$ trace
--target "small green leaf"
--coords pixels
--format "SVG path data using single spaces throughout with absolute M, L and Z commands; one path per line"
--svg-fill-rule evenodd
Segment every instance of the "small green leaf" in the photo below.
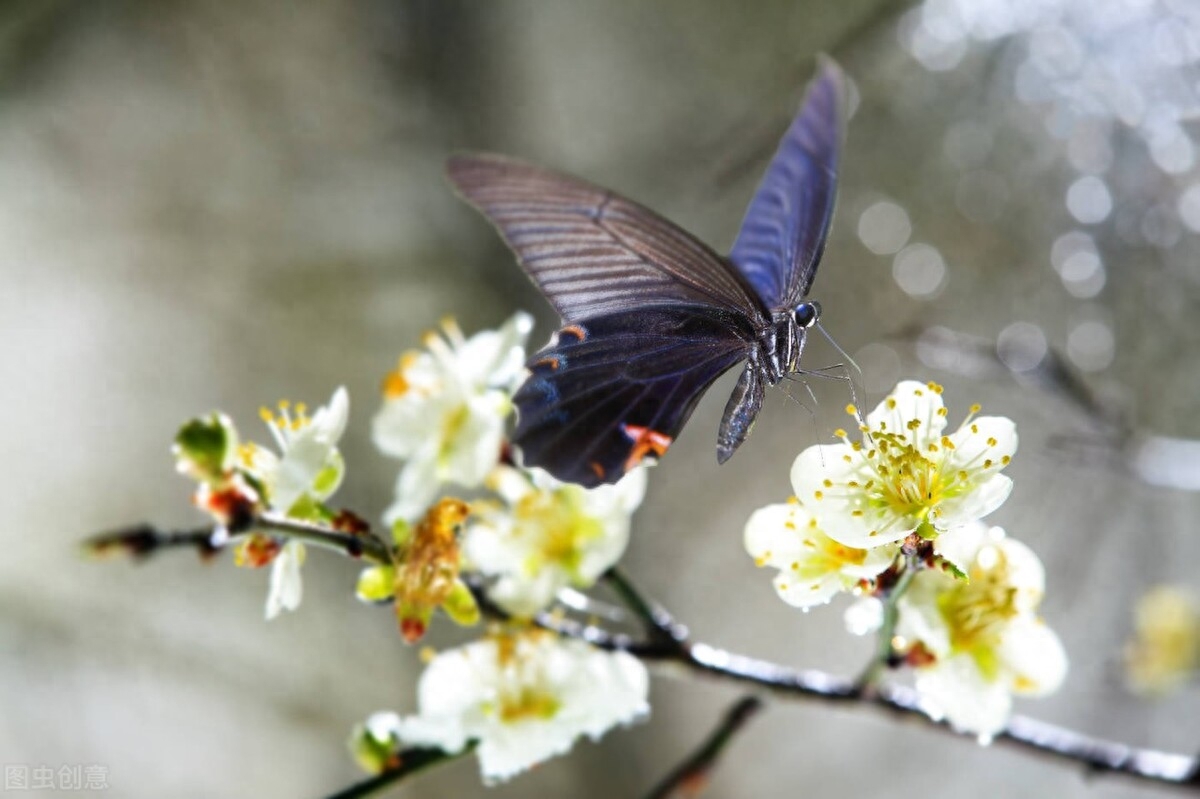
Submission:
M 394 583 L 395 575 L 393 566 L 382 565 L 366 568 L 361 572 L 356 585 L 356 595 L 360 600 L 365 602 L 380 603 L 390 601 L 394 594 Z

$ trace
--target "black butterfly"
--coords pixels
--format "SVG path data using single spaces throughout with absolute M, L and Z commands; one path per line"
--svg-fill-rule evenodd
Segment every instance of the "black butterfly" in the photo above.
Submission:
M 646 457 L 661 457 L 680 431 L 708 385 L 738 362 L 748 361 L 725 409 L 718 436 L 717 459 L 723 464 L 746 438 L 764 400 L 764 384 L 774 385 L 797 370 L 807 331 L 819 318 L 820 304 L 806 299 L 825 245 L 833 210 L 844 117 L 843 78 L 837 66 L 825 58 L 753 198 L 729 258 L 722 257 L 692 235 L 648 209 L 607 190 L 549 170 L 495 155 L 459 155 L 448 161 L 448 176 L 462 195 L 495 225 L 528 274 L 559 312 L 565 324 L 528 365 L 531 374 L 514 397 L 519 416 L 514 440 L 526 465 L 542 467 L 561 480 L 592 486 L 614 482 Z

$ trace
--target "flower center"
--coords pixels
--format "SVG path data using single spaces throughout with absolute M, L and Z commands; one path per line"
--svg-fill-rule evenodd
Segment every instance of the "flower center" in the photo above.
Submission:
M 954 650 L 971 653 L 985 675 L 994 671 L 994 651 L 1003 628 L 1008 621 L 1018 615 L 1018 589 L 1012 585 L 1008 559 L 1000 548 L 988 546 L 980 553 L 969 571 L 969 581 L 959 583 L 938 597 L 938 608 L 949 630 L 951 645 Z
M 549 564 L 555 564 L 574 574 L 579 568 L 586 543 L 602 535 L 603 531 L 598 521 L 582 513 L 576 495 L 577 489 L 567 487 L 553 491 L 537 491 L 522 497 L 514 509 L 520 536 L 527 536 L 536 543 L 535 551 L 525 566 L 533 575 Z
M 508 724 L 528 720 L 547 720 L 553 718 L 561 707 L 561 702 L 549 691 L 531 685 L 523 685 L 514 691 L 502 692 L 499 698 L 497 714 L 501 722 Z
M 879 460 L 876 470 L 881 479 L 877 501 L 899 515 L 925 518 L 931 508 L 935 507 L 943 500 L 947 486 L 942 476 L 940 465 L 921 454 L 915 446 L 907 441 L 907 437 L 901 434 L 879 431 L 873 435 L 874 443 L 879 453 Z

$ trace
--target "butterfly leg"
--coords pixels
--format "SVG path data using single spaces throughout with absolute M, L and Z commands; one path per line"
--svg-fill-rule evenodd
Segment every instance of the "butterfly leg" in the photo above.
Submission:
M 764 400 L 765 389 L 762 377 L 762 367 L 752 358 L 744 368 L 725 409 L 718 435 L 717 455 L 719 464 L 725 463 L 748 436 Z

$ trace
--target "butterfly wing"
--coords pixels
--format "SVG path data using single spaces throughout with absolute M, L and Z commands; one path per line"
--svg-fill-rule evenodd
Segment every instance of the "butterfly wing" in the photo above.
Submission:
M 706 388 L 722 373 L 749 355 L 751 328 L 726 314 L 698 304 L 644 308 L 604 315 L 563 327 L 548 346 L 529 361 L 530 376 L 514 396 L 519 418 L 515 437 L 525 464 L 543 467 L 560 479 L 589 486 L 614 482 L 648 456 L 659 458 L 678 435 Z
M 838 163 L 844 128 L 844 79 L 839 68 L 829 59 L 823 59 L 798 114 L 784 136 L 748 208 L 730 257 L 769 310 L 792 309 L 808 294 L 825 245 L 835 203 Z
M 741 314 L 763 323 L 769 317 L 750 286 L 731 264 L 690 234 L 645 207 L 584 181 L 502 156 L 473 154 L 451 157 L 446 172 L 460 193 L 495 225 L 529 275 L 567 322 L 584 321 L 598 316 L 654 306 L 692 305 Z

